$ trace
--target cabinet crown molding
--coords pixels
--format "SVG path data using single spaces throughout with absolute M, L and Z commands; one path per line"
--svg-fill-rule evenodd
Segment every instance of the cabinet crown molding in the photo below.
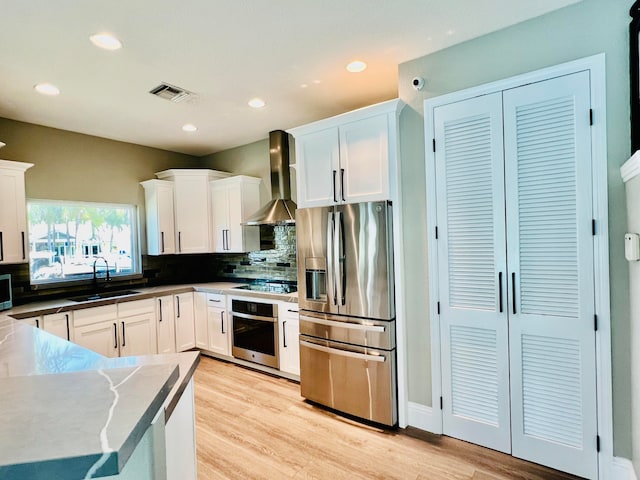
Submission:
M 399 115 L 405 104 L 401 99 L 394 99 L 372 105 L 324 119 L 298 127 L 286 130 L 294 137 L 325 128 L 330 128 L 354 121 L 383 114 L 392 114 Z
M 620 171 L 622 178 L 623 182 L 626 183 L 640 174 L 640 150 L 638 150 L 620 167 Z
M 170 180 L 177 177 L 198 176 L 204 176 L 208 177 L 208 180 L 214 180 L 226 178 L 232 175 L 231 173 L 208 169 L 170 169 L 159 172 L 154 174 L 160 179 L 165 179 Z
M 30 168 L 34 166 L 34 164 L 30 163 L 21 162 L 5 160 L 0 160 L 0 168 L 14 170 L 18 171 L 23 172 Z

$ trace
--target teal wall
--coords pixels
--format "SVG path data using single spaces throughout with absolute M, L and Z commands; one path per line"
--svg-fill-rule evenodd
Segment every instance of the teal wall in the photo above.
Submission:
M 406 235 L 405 246 L 407 258 L 424 258 L 427 246 L 422 231 L 426 222 L 424 151 L 422 129 L 424 99 L 604 52 L 606 56 L 609 218 L 611 302 L 613 367 L 614 455 L 632 458 L 631 411 L 630 332 L 628 266 L 624 258 L 623 239 L 626 228 L 626 208 L 624 190 L 618 167 L 630 156 L 629 121 L 628 13 L 633 0 L 584 0 L 577 4 L 400 65 L 399 70 L 399 95 L 407 103 L 402 120 L 402 192 L 407 210 L 405 232 L 417 232 L 415 236 Z M 428 337 L 426 261 L 407 264 L 407 306 L 409 337 L 409 400 L 431 406 L 430 390 L 428 338 L 416 338 L 412 332 L 412 324 Z M 412 89 L 410 81 L 415 75 L 426 78 L 425 88 L 419 93 Z

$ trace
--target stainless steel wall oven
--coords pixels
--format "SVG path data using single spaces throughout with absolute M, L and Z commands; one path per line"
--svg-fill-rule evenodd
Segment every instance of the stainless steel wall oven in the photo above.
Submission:
M 278 341 L 278 313 L 276 304 L 249 300 L 232 299 L 231 319 L 232 325 L 232 355 L 237 358 L 279 369 Z

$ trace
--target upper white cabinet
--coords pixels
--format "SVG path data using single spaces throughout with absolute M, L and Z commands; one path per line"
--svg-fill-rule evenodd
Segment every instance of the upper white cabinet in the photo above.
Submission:
M 33 164 L 19 162 L 0 160 L 0 264 L 7 263 L 26 263 L 28 258 L 27 224 L 25 183 L 24 176 L 27 169 L 33 166 Z
M 213 251 L 218 253 L 243 252 L 259 250 L 259 227 L 253 226 L 241 226 L 247 217 L 252 214 L 260 208 L 260 201 L 259 188 L 261 180 L 257 178 L 239 175 L 211 182 L 211 196 L 213 220 Z
M 397 142 L 398 117 L 404 103 L 396 99 L 289 130 L 295 139 L 297 164 L 296 164 L 298 196 L 297 200 L 298 208 L 302 208 L 391 199 L 391 180 L 390 175 L 397 160 L 398 140 Z
M 174 219 L 174 193 L 173 182 L 164 180 L 152 179 L 141 183 L 145 190 L 146 228 L 147 226 L 147 253 L 151 255 L 172 254 L 176 254 L 176 233 Z
M 213 250 L 212 239 L 210 187 L 209 183 L 213 180 L 229 177 L 228 173 L 205 169 L 170 169 L 156 174 L 161 180 L 169 180 L 173 182 L 174 196 L 174 205 L 176 253 L 207 253 Z

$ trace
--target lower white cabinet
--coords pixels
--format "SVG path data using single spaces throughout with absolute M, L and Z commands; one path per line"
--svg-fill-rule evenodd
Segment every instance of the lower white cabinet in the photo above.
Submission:
M 20 319 L 21 322 L 34 327 L 37 328 L 41 328 L 42 324 L 42 318 L 39 316 L 33 316 L 35 317 L 31 317 Z
M 72 341 L 73 339 L 72 324 L 72 312 L 67 312 L 44 315 L 42 319 L 41 327 L 46 331 L 64 339 Z
M 279 340 L 280 370 L 295 375 L 300 375 L 299 333 L 299 312 L 297 303 L 293 303 L 281 302 L 279 306 L 278 317 L 279 331 Z
M 157 332 L 157 349 L 160 354 L 176 352 L 175 319 L 174 310 L 174 297 L 170 295 L 155 298 L 156 306 Z
M 221 294 L 194 292 L 195 312 L 195 346 L 198 348 L 223 355 L 230 355 L 230 342 L 229 325 L 226 308 L 226 296 Z
M 226 308 L 226 296 L 221 294 L 207 294 L 207 315 L 208 337 L 208 350 L 224 355 L 230 355 L 230 336 L 229 332 L 230 326 L 228 319 Z
M 177 352 L 188 350 L 195 347 L 195 329 L 194 318 L 195 316 L 194 295 L 193 291 L 174 295 L 175 324 L 176 348 Z
M 74 341 L 75 343 L 107 357 L 119 357 L 118 338 L 118 327 L 117 318 L 114 318 L 113 321 L 106 321 L 74 328 Z
M 153 299 L 147 299 L 106 306 L 90 308 L 76 311 L 74 317 L 73 341 L 78 344 L 108 357 L 144 355 L 157 353 L 157 335 L 154 303 Z

